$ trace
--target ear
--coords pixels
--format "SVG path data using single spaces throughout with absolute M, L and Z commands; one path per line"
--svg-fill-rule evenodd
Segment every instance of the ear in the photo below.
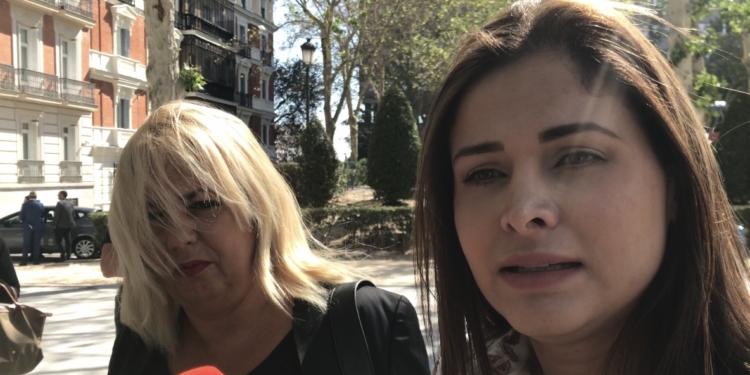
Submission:
M 674 223 L 676 219 L 677 211 L 677 204 L 675 196 L 676 192 L 676 188 L 675 184 L 674 179 L 670 177 L 667 182 L 667 193 L 666 197 L 667 209 L 667 217 L 670 223 Z

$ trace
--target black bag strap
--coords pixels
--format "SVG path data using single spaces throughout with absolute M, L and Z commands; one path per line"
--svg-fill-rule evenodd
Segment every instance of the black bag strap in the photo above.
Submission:
M 343 375 L 371 375 L 375 374 L 369 350 L 360 318 L 356 300 L 356 290 L 363 286 L 375 286 L 372 282 L 365 280 L 341 284 L 335 287 L 331 295 L 331 302 L 329 306 L 329 311 L 335 347 Z

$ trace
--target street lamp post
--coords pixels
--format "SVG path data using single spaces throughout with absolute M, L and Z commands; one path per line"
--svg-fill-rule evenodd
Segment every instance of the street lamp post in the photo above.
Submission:
M 303 62 L 306 64 L 306 79 L 305 88 L 306 110 L 306 126 L 309 125 L 310 91 L 309 84 L 309 78 L 310 66 L 313 60 L 313 55 L 316 48 L 314 44 L 311 43 L 311 39 L 307 37 L 307 41 L 303 44 L 301 46 Z

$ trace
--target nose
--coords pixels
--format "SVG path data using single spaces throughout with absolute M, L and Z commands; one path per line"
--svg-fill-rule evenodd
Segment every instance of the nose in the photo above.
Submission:
M 560 219 L 559 207 L 549 194 L 551 190 L 542 179 L 531 176 L 515 175 L 508 187 L 510 194 L 501 215 L 501 223 L 502 229 L 509 233 L 515 233 L 526 236 L 532 236 L 540 234 L 555 228 L 558 224 Z
M 172 220 L 172 224 L 165 232 L 165 241 L 166 249 L 170 252 L 180 251 L 187 247 L 196 243 L 198 239 L 198 235 L 195 221 L 189 214 L 185 213 Z

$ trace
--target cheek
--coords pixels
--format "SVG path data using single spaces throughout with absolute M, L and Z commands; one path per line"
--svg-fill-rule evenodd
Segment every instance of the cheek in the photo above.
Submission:
M 500 233 L 499 218 L 500 220 L 499 210 L 493 208 L 491 200 L 484 198 L 482 194 L 463 192 L 458 190 L 454 198 L 454 221 L 461 246 L 464 254 L 477 282 L 481 286 L 485 280 L 489 279 L 494 272 L 493 268 L 497 261 L 496 256 L 501 253 L 496 251 L 501 242 L 496 238 Z

